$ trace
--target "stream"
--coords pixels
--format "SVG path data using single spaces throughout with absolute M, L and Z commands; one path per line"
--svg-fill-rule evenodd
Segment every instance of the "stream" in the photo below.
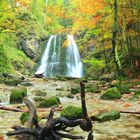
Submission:
M 97 122 L 93 122 L 93 124 L 94 136 L 95 140 L 140 140 L 140 115 L 128 114 L 122 113 L 120 119 L 113 121 L 109 121 L 101 123 Z M 67 81 L 47 80 L 33 78 L 28 80 L 34 85 L 32 86 L 27 87 L 28 91 L 28 98 L 33 101 L 33 99 L 35 96 L 35 91 L 37 90 L 44 91 L 48 94 L 45 96 L 49 97 L 55 95 L 59 97 L 61 102 L 61 106 L 66 106 L 70 104 L 77 105 L 75 106 L 79 106 L 81 105 L 80 100 L 80 95 L 78 94 L 73 98 L 68 98 L 67 96 L 70 92 L 71 87 L 75 84 L 72 80 Z M 107 108 L 119 110 L 125 110 L 136 111 L 134 110 L 140 111 L 140 104 L 137 102 L 128 102 L 133 105 L 127 107 L 123 106 L 126 102 L 128 103 L 125 98 L 123 98 L 117 101 L 109 101 L 99 100 L 100 94 L 94 94 L 88 93 L 86 96 L 88 112 L 91 114 L 95 111 L 103 109 L 107 109 Z M 0 136 L 4 136 L 4 140 L 16 140 L 16 138 L 14 137 L 7 137 L 5 132 L 12 131 L 11 126 L 17 125 L 21 125 L 19 120 L 21 113 L 14 112 L 10 111 L 0 110 Z M 10 90 L 14 87 L 10 86 L 7 86 L 3 84 L 0 84 L 0 103 L 1 105 L 5 105 L 9 107 L 17 107 L 17 105 L 11 105 L 8 103 L 10 92 Z M 80 134 L 86 138 L 88 134 L 88 133 L 84 132 L 78 127 L 77 127 L 69 133 L 73 134 L 77 134 L 76 135 Z M 18 104 L 18 106 L 22 106 L 25 104 Z M 60 113 L 56 112 L 56 116 L 60 115 L 58 114 Z

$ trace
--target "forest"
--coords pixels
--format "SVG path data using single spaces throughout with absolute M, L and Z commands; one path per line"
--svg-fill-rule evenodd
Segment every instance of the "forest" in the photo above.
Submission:
M 46 0 L 0 0 L 0 140 L 57 140 L 62 139 L 112 140 L 140 140 L 140 46 L 140 0 Z

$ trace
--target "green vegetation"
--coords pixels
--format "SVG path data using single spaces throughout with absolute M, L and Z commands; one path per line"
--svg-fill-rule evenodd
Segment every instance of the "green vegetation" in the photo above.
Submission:
M 27 89 L 24 87 L 19 87 L 21 88 L 16 88 L 12 89 L 10 96 L 10 102 L 11 104 L 22 103 L 23 101 L 23 99 L 26 95 L 27 97 Z
M 29 118 L 29 112 L 25 112 L 21 114 L 20 119 L 21 124 L 24 125 L 25 123 Z
M 111 88 L 109 88 L 100 98 L 100 99 L 107 100 L 113 100 L 120 99 L 121 98 L 121 94 L 117 88 L 115 87 Z
M 70 105 L 65 108 L 64 109 L 61 113 L 61 116 L 66 117 L 68 119 L 72 120 L 79 119 L 83 117 L 83 115 L 81 107 L 77 107 L 72 105 Z
M 40 102 L 38 107 L 43 108 L 45 108 L 53 106 L 58 106 L 60 103 L 60 101 L 58 97 L 54 96 L 48 99 L 45 99 Z
M 120 112 L 116 111 L 117 110 L 113 110 L 111 111 L 104 112 L 97 114 L 99 115 L 93 116 L 91 116 L 91 119 L 94 121 L 105 122 L 106 121 L 115 120 L 120 118 Z

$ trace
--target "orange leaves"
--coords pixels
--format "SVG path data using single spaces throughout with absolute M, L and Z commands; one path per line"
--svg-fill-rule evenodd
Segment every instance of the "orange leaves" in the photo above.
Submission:
M 132 106 L 132 104 L 128 103 L 126 103 L 122 106 L 126 108 Z

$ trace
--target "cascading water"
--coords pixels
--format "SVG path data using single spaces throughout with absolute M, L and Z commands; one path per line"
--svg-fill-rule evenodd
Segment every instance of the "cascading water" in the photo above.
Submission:
M 63 37 L 64 36 L 58 35 L 51 35 L 51 36 L 48 41 L 45 51 L 42 56 L 40 65 L 37 70 L 35 74 L 36 75 L 40 75 L 40 74 L 46 77 L 51 77 L 61 75 L 69 77 L 75 77 L 79 78 L 83 76 L 83 65 L 81 61 L 79 51 L 74 39 L 72 35 L 67 35 L 68 44 L 66 47 L 62 47 L 64 42 Z
M 72 35 L 67 35 L 68 37 L 68 44 L 67 53 L 67 57 L 66 61 L 67 63 L 67 67 L 68 71 L 67 72 L 67 76 L 72 77 L 82 77 L 83 75 L 83 65 L 81 61 L 79 51 L 77 46 Z

